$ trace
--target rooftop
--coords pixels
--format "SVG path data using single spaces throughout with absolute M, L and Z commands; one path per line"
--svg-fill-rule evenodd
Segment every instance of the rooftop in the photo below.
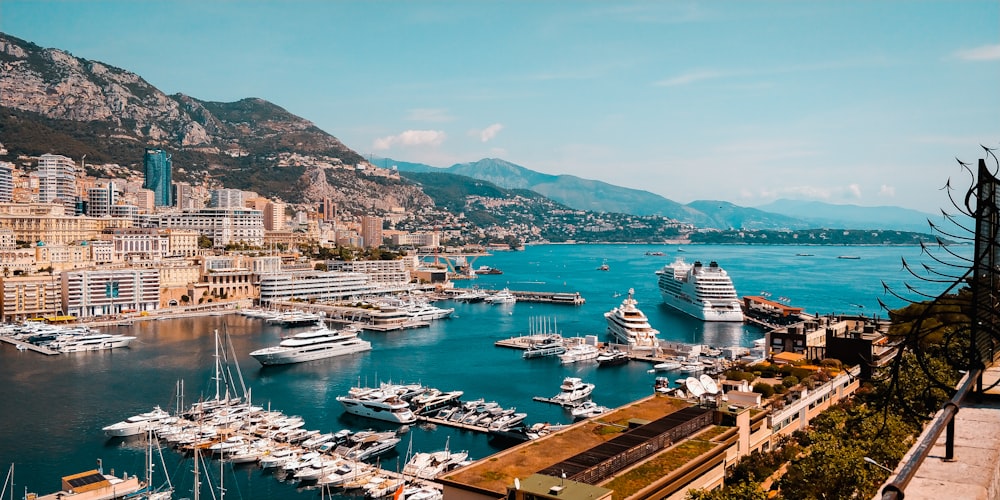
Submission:
M 526 478 L 553 465 L 573 459 L 582 453 L 595 448 L 621 436 L 629 427 L 630 421 L 655 421 L 667 415 L 694 406 L 688 402 L 680 399 L 658 395 L 654 395 L 623 406 L 594 419 L 586 420 L 536 440 L 530 441 L 501 452 L 456 471 L 442 478 L 448 481 L 495 492 L 503 496 L 516 478 Z

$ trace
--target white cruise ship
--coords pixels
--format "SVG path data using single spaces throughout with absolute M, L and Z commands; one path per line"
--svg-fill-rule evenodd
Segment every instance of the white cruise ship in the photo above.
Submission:
M 350 390 L 348 395 L 335 397 L 341 403 L 347 413 L 402 424 L 409 424 L 418 420 L 409 405 L 392 386 L 374 388 L 354 388 Z
M 657 271 L 659 288 L 665 304 L 704 321 L 743 321 L 744 318 L 741 305 L 730 277 L 714 260 L 706 268 L 699 260 L 692 264 L 686 264 L 681 257 Z
M 651 326 L 646 316 L 637 306 L 637 301 L 633 299 L 634 289 L 629 289 L 626 299 L 618 306 L 604 314 L 608 324 L 608 333 L 614 338 L 616 343 L 627 344 L 632 348 L 641 349 L 652 349 L 657 347 L 656 335 L 660 332 Z
M 253 351 L 249 354 L 263 365 L 290 364 L 326 358 L 371 350 L 371 344 L 359 338 L 356 330 L 331 330 L 323 324 L 309 330 L 285 337 L 278 345 Z

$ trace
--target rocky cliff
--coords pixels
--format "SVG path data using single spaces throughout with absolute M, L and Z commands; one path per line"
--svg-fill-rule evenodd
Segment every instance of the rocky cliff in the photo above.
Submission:
M 175 164 L 186 173 L 179 176 L 203 178 L 204 174 L 236 188 L 255 189 L 244 179 L 267 176 L 255 171 L 274 167 L 280 154 L 291 153 L 310 156 L 327 163 L 354 165 L 364 160 L 361 156 L 313 124 L 263 99 L 249 98 L 230 103 L 202 101 L 184 94 L 166 95 L 134 73 L 99 62 L 79 58 L 59 49 L 44 48 L 0 32 L 0 127 L 4 144 L 12 153 L 35 154 L 55 152 L 77 157 L 87 153 L 89 161 L 106 161 L 136 166 L 142 159 L 142 148 L 149 146 L 167 149 L 173 153 Z M 263 194 L 280 196 L 290 201 L 311 201 L 303 195 L 300 182 L 274 182 L 260 190 Z M 370 198 L 372 185 L 362 194 Z M 283 172 L 276 177 L 287 177 L 290 172 Z

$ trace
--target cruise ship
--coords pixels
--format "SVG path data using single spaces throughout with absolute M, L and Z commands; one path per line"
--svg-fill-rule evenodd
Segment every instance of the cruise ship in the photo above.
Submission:
M 656 335 L 660 332 L 651 326 L 646 316 L 637 306 L 637 302 L 633 297 L 635 289 L 629 289 L 627 296 L 620 306 L 614 308 L 604 314 L 608 324 L 607 331 L 614 339 L 616 343 L 627 344 L 630 348 L 645 349 L 652 349 L 657 347 Z
M 249 354 L 264 366 L 269 365 L 288 364 L 309 361 L 371 350 L 371 344 L 359 338 L 356 330 L 332 330 L 323 325 L 319 325 L 309 330 L 285 337 L 278 345 L 253 351 Z
M 730 277 L 714 260 L 706 267 L 699 261 L 688 265 L 681 257 L 674 262 L 657 271 L 659 288 L 665 304 L 704 321 L 743 321 L 744 318 L 741 305 Z

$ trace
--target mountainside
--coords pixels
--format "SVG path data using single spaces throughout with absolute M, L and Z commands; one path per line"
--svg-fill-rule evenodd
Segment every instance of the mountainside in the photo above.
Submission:
M 712 227 L 722 229 L 746 229 L 750 230 L 763 229 L 786 229 L 790 230 L 807 229 L 815 227 L 807 221 L 795 217 L 753 208 L 741 207 L 725 201 L 705 200 L 690 202 L 687 206 L 709 216 L 712 221 Z
M 782 199 L 757 207 L 759 210 L 796 218 L 809 223 L 811 227 L 869 229 L 892 229 L 927 233 L 931 230 L 927 219 L 940 220 L 942 216 L 894 206 L 864 207 L 853 205 L 836 205 L 819 202 Z
M 281 152 L 314 155 L 330 163 L 352 165 L 363 161 L 363 157 L 311 123 L 263 99 L 249 98 L 231 103 L 209 102 L 181 94 L 166 95 L 134 73 L 98 62 L 77 58 L 61 50 L 43 48 L 0 32 L 0 128 L 5 146 L 14 154 L 34 155 L 51 152 L 78 158 L 85 154 L 90 162 L 118 162 L 133 165 L 141 161 L 143 147 L 165 148 L 173 154 L 178 180 L 193 177 L 195 173 L 207 173 L 228 186 L 249 189 L 247 172 L 274 165 Z M 294 201 L 302 195 L 284 179 L 261 192 Z
M 711 217 L 692 208 L 646 191 L 620 187 L 600 181 L 584 179 L 571 175 L 553 175 L 540 173 L 500 159 L 485 159 L 475 162 L 457 164 L 447 168 L 440 168 L 414 163 L 390 161 L 403 171 L 451 173 L 488 181 L 501 187 L 511 189 L 528 189 L 572 208 L 599 212 L 626 213 L 636 215 L 658 215 L 683 221 L 703 227 L 714 227 Z

